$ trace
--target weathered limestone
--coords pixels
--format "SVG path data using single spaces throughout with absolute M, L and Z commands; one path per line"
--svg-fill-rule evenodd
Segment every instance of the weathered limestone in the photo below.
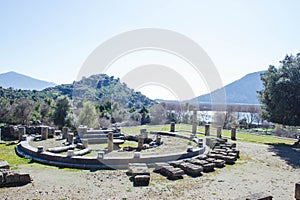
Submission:
M 192 134 L 196 134 L 197 130 L 197 110 L 193 110 L 192 126 Z
M 89 148 L 85 148 L 87 149 L 83 149 L 78 151 L 74 151 L 74 156 L 82 156 L 87 154 L 91 152 L 93 150 Z
M 63 139 L 67 139 L 68 133 L 68 127 L 63 127 L 62 130 L 62 137 Z
M 55 133 L 55 128 L 53 127 L 48 127 L 48 138 L 53 138 Z
M 222 127 L 217 127 L 217 138 L 222 138 Z
M 26 128 L 24 126 L 20 126 L 19 128 L 18 126 L 18 136 L 19 142 L 21 140 L 22 136 L 26 134 Z
M 148 134 L 147 129 L 140 129 L 140 135 L 145 139 L 147 139 L 148 138 Z
M 144 139 L 141 135 L 138 137 L 138 150 L 142 150 L 143 149 Z
M 159 145 L 163 142 L 162 141 L 161 135 L 157 134 L 156 137 L 156 142 L 155 140 L 156 144 L 160 144 Z
M 68 145 L 70 146 L 56 147 L 55 147 L 47 149 L 47 151 L 54 153 L 58 153 L 65 152 L 69 150 L 75 150 L 73 149 L 77 146 L 73 145 Z
M 114 148 L 113 143 L 113 134 L 111 131 L 109 134 L 108 132 L 108 137 L 107 141 L 108 145 L 108 150 L 109 152 L 113 151 L 113 146 Z
M 134 176 L 134 186 L 148 186 L 150 181 L 150 175 L 138 175 Z
M 165 176 L 169 179 L 174 180 L 181 178 L 185 174 L 183 170 L 179 168 L 176 168 L 167 163 L 161 162 L 163 163 L 155 163 L 155 169 L 154 171 L 159 173 L 164 176 Z
M 71 157 L 74 156 L 74 150 L 71 150 L 71 149 L 67 151 L 67 157 Z
M 37 148 L 37 152 L 40 153 L 42 153 L 44 151 L 44 147 L 42 146 L 38 146 Z
M 87 126 L 79 126 L 77 129 L 78 134 L 81 139 L 85 134 L 87 134 L 87 130 L 88 130 Z
M 300 200 L 300 182 L 299 182 L 295 184 L 295 198 L 296 200 Z
M 103 159 L 105 154 L 105 152 L 103 151 L 99 151 L 97 157 L 98 161 L 99 159 Z
M 233 127 L 231 129 L 231 140 L 236 140 L 236 129 L 237 128 Z
M 171 122 L 170 127 L 170 132 L 175 132 L 175 122 Z
M 83 148 L 88 148 L 88 139 L 82 139 L 81 142 L 82 140 Z
M 129 163 L 128 166 L 128 174 L 132 175 L 134 184 L 134 186 L 147 186 L 149 185 L 150 177 L 150 172 L 146 164 L 144 163 Z
M 134 152 L 133 158 L 139 159 L 140 157 L 140 152 Z
M 41 139 L 43 140 L 47 140 L 48 138 L 48 127 L 46 126 L 41 126 Z
M 210 134 L 210 125 L 209 124 L 205 124 L 205 136 L 209 136 Z
M 73 144 L 74 140 L 74 133 L 68 133 L 67 141 L 69 144 Z
M 15 186 L 24 185 L 32 181 L 32 180 L 29 174 L 25 173 L 17 173 L 8 169 L 0 169 L 0 187 Z

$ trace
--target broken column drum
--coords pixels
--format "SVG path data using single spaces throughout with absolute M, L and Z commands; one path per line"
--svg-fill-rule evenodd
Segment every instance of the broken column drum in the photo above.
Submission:
M 193 112 L 193 116 L 192 120 L 193 118 L 192 123 L 192 133 L 195 134 L 196 134 L 197 130 L 197 110 L 194 110 Z
M 63 127 L 62 130 L 62 135 L 63 139 L 67 139 L 68 133 L 68 127 Z
M 26 134 L 26 128 L 22 126 L 20 127 L 18 127 L 18 139 L 21 140 L 22 136 Z
M 108 142 L 107 140 L 108 144 L 108 149 L 109 153 L 111 151 L 113 151 L 113 133 L 111 132 L 109 133 L 108 134 Z
M 210 125 L 209 124 L 205 124 L 205 136 L 209 136 L 210 134 Z
M 142 150 L 143 149 L 144 139 L 141 135 L 139 136 L 138 137 L 138 150 Z
M 236 129 L 237 128 L 233 127 L 231 129 L 231 140 L 236 140 Z
M 175 122 L 171 122 L 170 127 L 170 132 L 175 132 Z
M 42 126 L 41 129 L 41 139 L 44 140 L 48 139 L 48 127 L 46 126 Z
M 74 136 L 74 134 L 72 133 L 68 133 L 67 141 L 69 144 L 73 144 Z

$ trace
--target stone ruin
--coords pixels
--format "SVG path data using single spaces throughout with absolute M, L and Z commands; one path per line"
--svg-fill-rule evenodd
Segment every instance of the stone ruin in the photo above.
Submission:
M 31 182 L 32 180 L 29 174 L 27 173 L 18 173 L 11 170 L 9 164 L 5 161 L 0 161 L 0 187 L 18 186 L 23 185 L 24 185 Z

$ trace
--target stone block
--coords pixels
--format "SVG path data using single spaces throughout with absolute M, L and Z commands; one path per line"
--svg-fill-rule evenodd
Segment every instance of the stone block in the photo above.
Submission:
M 214 171 L 214 167 L 217 166 L 213 163 L 209 163 L 207 164 L 206 164 L 202 166 L 203 168 L 203 172 L 207 172 L 205 173 L 210 172 Z
M 3 184 L 5 180 L 4 179 L 4 175 L 0 170 L 0 185 L 2 182 Z
M 29 174 L 25 173 L 20 173 L 19 176 L 19 181 L 21 184 L 25 184 L 31 182 L 31 178 Z
M 225 161 L 220 159 L 217 159 L 213 161 L 213 162 L 217 168 L 221 168 L 224 167 L 225 163 Z
M 148 186 L 150 181 L 150 175 L 136 175 L 134 178 L 134 186 Z
M 299 182 L 295 184 L 295 196 L 296 200 L 300 200 L 300 182 Z
M 8 184 L 15 184 L 19 182 L 19 174 L 18 174 L 11 172 L 7 174 L 5 178 L 5 183 Z
M 0 169 L 10 169 L 10 166 L 7 161 L 0 161 Z

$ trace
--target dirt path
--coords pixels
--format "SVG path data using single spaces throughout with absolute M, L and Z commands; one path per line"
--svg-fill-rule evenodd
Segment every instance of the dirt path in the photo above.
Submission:
M 279 146 L 280 147 L 245 143 L 238 143 L 238 147 L 241 151 L 241 158 L 236 165 L 228 166 L 224 168 L 197 178 L 192 178 L 185 175 L 183 179 L 175 181 L 169 181 L 159 174 L 151 173 L 151 182 L 149 187 L 134 187 L 130 181 L 124 170 L 90 172 L 85 170 L 71 171 L 52 167 L 36 166 L 30 167 L 29 165 L 19 166 L 20 170 L 28 172 L 32 175 L 33 183 L 21 187 L 7 188 L 0 188 L 0 199 L 123 199 L 218 199 L 242 199 L 249 194 L 260 193 L 270 194 L 276 199 L 293 199 L 295 183 L 300 181 L 300 152 L 289 147 Z

